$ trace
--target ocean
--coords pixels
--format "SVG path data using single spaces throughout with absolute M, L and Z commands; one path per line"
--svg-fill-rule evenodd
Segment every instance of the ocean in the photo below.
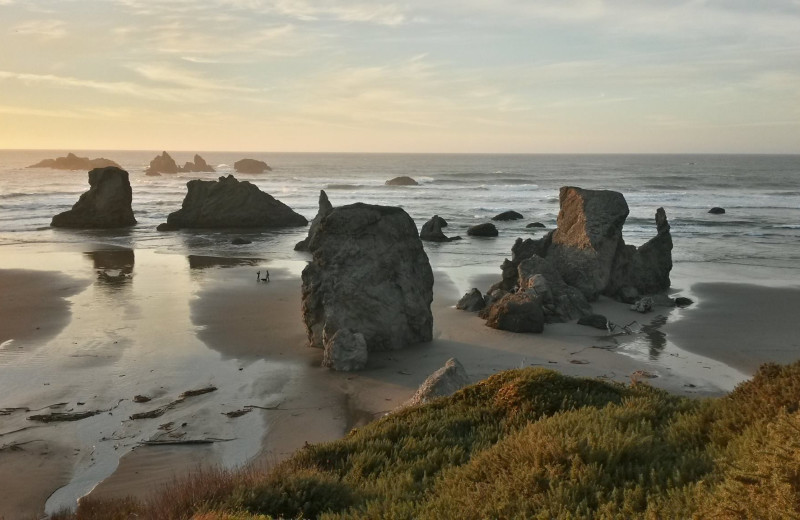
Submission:
M 217 173 L 186 173 L 149 178 L 143 172 L 158 151 L 77 151 L 80 156 L 112 158 L 130 173 L 137 226 L 125 231 L 76 231 L 49 228 L 51 216 L 69 208 L 88 187 L 86 172 L 25 168 L 43 159 L 66 155 L 66 150 L 8 151 L 0 151 L 0 246 L 93 242 L 173 253 L 218 256 L 252 256 L 276 260 L 304 260 L 308 257 L 292 248 L 306 234 L 305 228 L 235 233 L 253 239 L 252 245 L 232 247 L 230 231 L 157 232 L 155 227 L 181 206 L 189 179 L 211 179 L 232 173 L 235 160 L 250 157 L 266 161 L 274 170 L 260 175 L 237 174 L 238 179 L 250 181 L 310 219 L 316 214 L 319 189 L 325 189 L 333 206 L 361 202 L 403 207 L 420 226 L 436 213 L 450 223 L 444 232 L 466 238 L 458 242 L 425 245 L 434 268 L 497 267 L 508 255 L 516 237 L 541 237 L 547 230 L 527 229 L 526 224 L 539 220 L 551 230 L 557 222 L 559 188 L 565 185 L 622 191 L 631 209 L 624 230 L 625 241 L 639 246 L 655 234 L 654 213 L 663 205 L 672 227 L 675 263 L 708 262 L 791 269 L 800 268 L 800 155 L 562 155 L 250 153 L 202 152 L 202 156 L 217 169 Z M 500 234 L 497 239 L 467 238 L 466 229 L 508 209 L 523 213 L 524 220 L 496 223 Z M 384 181 L 400 175 L 409 175 L 421 184 L 414 187 L 387 187 Z M 178 164 L 192 159 L 194 152 L 170 152 Z M 713 205 L 727 209 L 724 215 L 707 214 Z

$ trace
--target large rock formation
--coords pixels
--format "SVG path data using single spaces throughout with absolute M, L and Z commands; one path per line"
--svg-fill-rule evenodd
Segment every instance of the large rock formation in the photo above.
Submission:
M 60 157 L 53 159 L 45 159 L 27 168 L 49 168 L 65 170 L 91 170 L 97 168 L 115 167 L 120 168 L 120 165 L 111 160 L 103 158 L 90 159 L 87 157 L 78 157 L 73 152 L 64 157 Z
M 557 228 L 552 238 L 552 243 L 547 255 L 558 270 L 566 283 L 578 289 L 590 300 L 594 300 L 609 284 L 614 258 L 622 242 L 622 228 L 629 212 L 628 205 L 621 193 L 607 190 L 586 190 L 574 187 L 563 187 L 560 191 L 560 210 L 557 221 Z
M 461 236 L 451 237 L 447 237 L 442 230 L 442 222 L 446 225 L 446 221 L 437 215 L 435 215 L 421 227 L 420 238 L 425 241 L 442 242 L 448 242 L 461 239 Z
M 146 175 L 157 176 L 163 173 L 173 174 L 178 173 L 179 168 L 172 157 L 165 151 L 160 155 L 156 156 L 150 163 L 149 167 L 145 171 Z
M 114 166 L 110 167 L 93 169 L 88 173 L 90 188 L 87 192 L 83 193 L 72 209 L 54 216 L 51 223 L 52 227 L 83 228 L 115 228 L 132 226 L 136 224 L 131 205 L 132 197 L 132 191 L 129 180 L 128 172 Z
M 437 398 L 451 395 L 470 384 L 470 380 L 462 364 L 456 358 L 450 358 L 443 367 L 439 369 L 432 374 L 423 382 L 415 393 L 403 406 L 413 406 L 423 404 Z
M 180 210 L 169 214 L 166 225 L 168 229 L 187 228 L 271 228 L 289 226 L 307 226 L 307 219 L 246 180 L 240 183 L 232 174 L 215 181 L 193 180 L 187 183 L 188 191 Z
M 239 173 L 258 174 L 262 173 L 266 171 L 270 171 L 273 169 L 268 164 L 262 161 L 253 159 L 246 158 L 235 162 L 234 167 L 235 171 Z
M 206 162 L 202 157 L 197 154 L 195 154 L 193 162 L 186 162 L 184 166 L 179 168 L 179 172 L 203 172 L 214 173 L 215 169 Z
M 368 351 L 400 349 L 408 344 L 431 341 L 433 319 L 430 307 L 433 296 L 433 273 L 412 219 L 400 208 L 359 203 L 335 208 L 323 218 L 309 244 L 313 259 L 302 272 L 302 311 L 310 345 L 331 351 L 337 349 L 334 339 L 341 330 L 347 330 L 346 335 L 363 335 Z M 326 358 L 336 358 L 332 351 Z
M 319 202 L 318 201 L 319 207 L 318 212 L 310 224 L 308 235 L 306 238 L 296 244 L 294 248 L 297 251 L 308 251 L 308 246 L 311 240 L 318 230 L 321 220 L 329 214 L 333 209 L 333 207 L 329 200 L 325 191 L 320 189 Z

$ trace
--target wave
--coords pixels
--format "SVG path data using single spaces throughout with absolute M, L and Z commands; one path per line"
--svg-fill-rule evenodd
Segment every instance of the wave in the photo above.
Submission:
M 334 190 L 358 190 L 368 188 L 372 187 L 371 186 L 355 184 L 328 184 L 325 189 Z

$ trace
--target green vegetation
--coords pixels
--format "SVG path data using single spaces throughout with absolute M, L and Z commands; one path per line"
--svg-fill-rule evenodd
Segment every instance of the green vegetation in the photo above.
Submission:
M 175 486 L 162 497 L 144 504 L 131 501 L 83 503 L 76 513 L 53 517 L 63 519 L 185 518 L 200 520 L 250 520 L 272 518 L 374 519 L 599 518 L 800 518 L 800 362 L 788 366 L 764 365 L 756 376 L 724 398 L 697 400 L 674 396 L 644 384 L 624 385 L 568 377 L 541 368 L 506 371 L 431 404 L 397 412 L 331 443 L 309 446 L 267 474 L 222 472 L 202 475 Z

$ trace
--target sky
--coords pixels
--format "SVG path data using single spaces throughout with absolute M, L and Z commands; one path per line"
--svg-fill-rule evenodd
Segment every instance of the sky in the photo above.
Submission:
M 800 153 L 800 0 L 413 0 L 399 1 L 325 0 L 0 0 L 0 149 L 360 152 L 535 153 Z

